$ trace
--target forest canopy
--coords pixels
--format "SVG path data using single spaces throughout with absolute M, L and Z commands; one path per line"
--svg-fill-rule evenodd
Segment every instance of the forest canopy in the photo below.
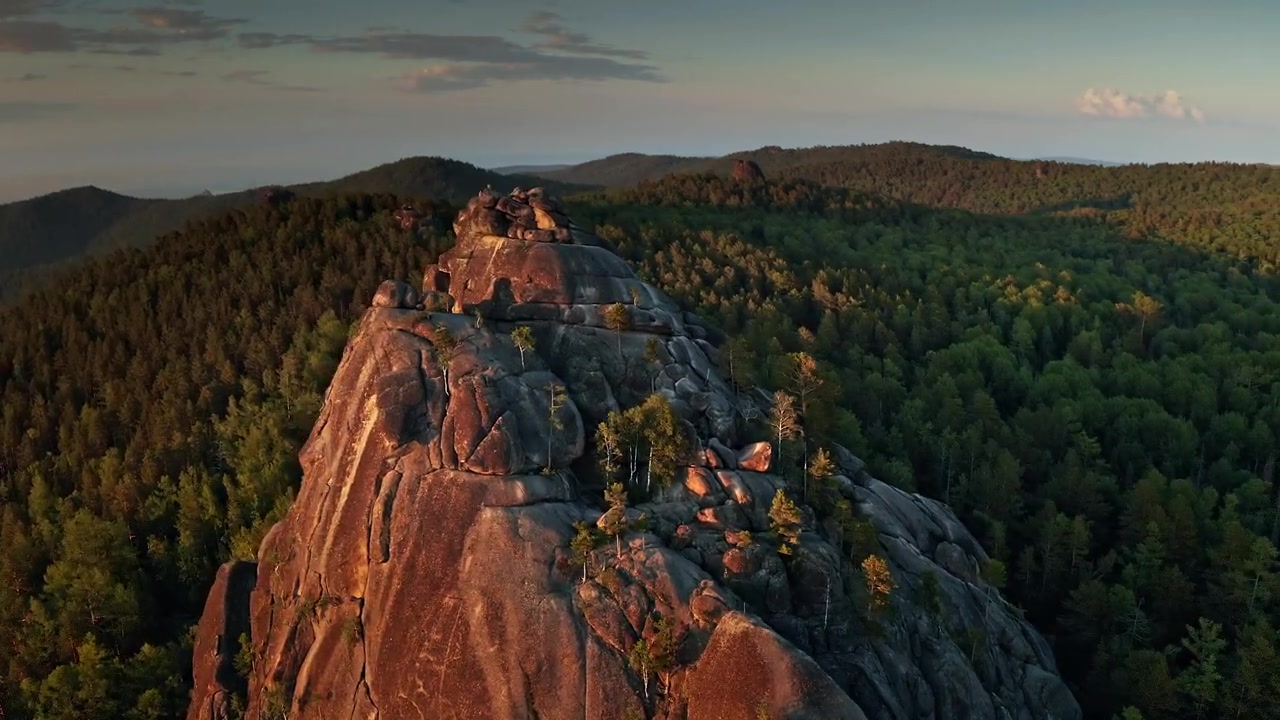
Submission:
M 1170 170 L 1169 212 L 1148 215 L 1149 231 L 1129 219 L 1086 213 L 985 214 L 797 180 L 737 183 L 710 176 L 685 176 L 572 199 L 569 209 L 652 281 L 729 334 L 720 363 L 737 383 L 788 388 L 798 354 L 810 358 L 822 389 L 806 400 L 806 429 L 814 445 L 834 441 L 855 449 L 885 481 L 947 501 L 1007 569 L 1006 594 L 1048 638 L 1087 715 L 1261 717 L 1280 700 L 1280 585 L 1275 552 L 1280 526 L 1274 472 L 1280 425 L 1280 287 L 1269 269 L 1280 218 L 1225 197 L 1218 223 L 1192 232 L 1181 210 L 1206 201 L 1196 178 Z M 0 314 L 0 646 L 0 703 L 7 718 L 169 718 L 183 715 L 189 683 L 190 633 L 219 562 L 252 556 L 263 532 L 287 507 L 300 480 L 297 457 L 353 323 L 385 277 L 412 281 L 453 239 L 437 228 L 411 235 L 391 219 L 401 198 L 359 195 L 255 207 L 198 223 L 143 250 L 125 250 L 71 272 Z M 1020 205 L 1021 183 L 986 187 L 994 205 Z M 421 202 L 422 209 L 446 217 L 454 208 Z

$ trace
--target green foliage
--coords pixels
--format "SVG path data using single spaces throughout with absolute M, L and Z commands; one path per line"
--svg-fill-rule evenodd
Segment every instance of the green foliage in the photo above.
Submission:
M 352 649 L 359 642 L 364 639 L 362 619 L 360 615 L 353 615 L 343 620 L 341 628 L 341 634 L 344 644 L 348 649 Z
M 624 471 L 626 485 L 649 494 L 655 480 L 660 487 L 667 487 L 672 483 L 692 452 L 691 441 L 683 423 L 664 395 L 655 394 L 648 397 L 644 403 L 624 411 L 613 411 L 596 430 L 596 448 L 602 474 L 609 479 Z
M 779 540 L 779 553 L 785 555 L 791 555 L 794 548 L 799 542 L 803 518 L 797 505 L 786 494 L 785 490 L 779 490 L 773 498 L 769 512 L 770 530 Z
M 606 534 L 615 538 L 617 556 L 621 558 L 621 536 L 628 530 L 626 513 L 627 501 L 626 489 L 619 483 L 612 483 L 606 488 L 605 499 L 608 508 L 600 520 L 600 527 Z
M 1162 654 L 1186 638 L 1185 625 L 1202 616 L 1222 624 L 1222 682 L 1239 673 L 1252 622 L 1280 622 L 1280 576 L 1270 554 L 1277 521 L 1275 470 L 1280 438 L 1280 283 L 1271 228 L 1280 228 L 1273 170 L 1214 165 L 1177 168 L 1082 169 L 1050 164 L 1043 179 L 1027 164 L 919 152 L 919 168 L 872 147 L 868 164 L 803 170 L 854 190 L 824 188 L 766 167 L 766 174 L 785 179 L 751 186 L 703 177 L 676 177 L 582 199 L 571 211 L 580 222 L 591 222 L 643 276 L 730 335 L 716 360 L 741 393 L 758 383 L 795 397 L 793 352 L 814 359 L 826 401 L 782 428 L 819 445 L 832 441 L 858 449 L 876 478 L 948 502 L 1006 571 L 1004 591 L 1052 641 L 1060 668 L 1092 717 L 1111 717 L 1130 705 L 1149 718 L 1176 716 L 1191 699 L 1172 683 L 1194 661 L 1189 653 Z M 875 532 L 837 499 L 827 508 L 819 491 L 811 503 L 840 525 L 842 550 L 856 563 L 879 551 Z M 792 478 L 803 455 L 787 446 L 778 467 Z M 1098 203 L 1089 183 L 1129 196 L 1113 205 Z M 909 195 L 914 201 L 974 210 L 933 209 L 884 197 Z M 1229 701 L 1221 689 L 1207 713 L 1222 713 Z
M 590 524 L 580 521 L 574 522 L 575 533 L 570 543 L 571 561 L 573 565 L 581 567 L 583 573 L 582 580 L 586 580 L 590 570 L 592 553 L 598 545 L 598 536 L 596 530 Z
M 412 237 L 387 227 L 399 199 L 366 197 L 295 201 L 281 207 L 257 207 L 196 224 L 145 250 L 122 251 L 71 274 L 0 314 L 0 575 L 0 702 L 11 718 L 44 716 L 180 717 L 188 697 L 191 656 L 187 629 L 201 611 L 218 564 L 233 557 L 254 558 L 265 530 L 284 513 L 301 478 L 296 454 L 311 429 L 352 325 L 383 278 L 416 276 L 447 242 L 443 236 Z
M 1217 164 L 1109 169 L 1027 164 L 912 146 L 781 152 L 764 166 L 774 181 L 748 184 L 685 176 L 579 200 L 572 210 L 655 284 L 731 336 L 716 358 L 739 393 L 758 383 L 797 395 L 795 354 L 811 357 L 821 384 L 789 431 L 814 445 L 835 442 L 858 449 L 875 477 L 949 502 L 1007 571 L 1005 592 L 1047 636 L 1088 717 L 1111 717 L 1131 707 L 1149 719 L 1190 715 L 1256 718 L 1277 704 L 1274 628 L 1280 623 L 1275 462 L 1280 450 L 1280 325 L 1275 170 Z M 401 233 L 388 221 L 398 199 L 363 197 L 256 207 L 201 223 L 144 251 L 127 251 L 68 275 L 0 316 L 0 643 L 0 702 L 26 716 L 58 717 L 76 697 L 93 713 L 140 717 L 182 695 L 189 659 L 184 637 L 221 560 L 255 555 L 263 533 L 287 506 L 299 479 L 296 460 L 351 324 L 383 278 L 417 276 L 450 239 Z M 830 504 L 846 555 L 859 564 L 879 551 L 875 533 L 841 497 Z M 642 437 L 636 453 L 617 432 L 613 477 L 661 479 Z M 786 449 L 786 472 L 809 456 Z

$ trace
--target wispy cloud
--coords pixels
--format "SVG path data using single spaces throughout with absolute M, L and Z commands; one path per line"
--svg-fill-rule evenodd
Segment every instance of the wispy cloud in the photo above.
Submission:
M 66 0 L 0 0 L 0 53 L 86 53 L 141 58 L 161 55 L 173 45 L 234 39 L 242 50 L 264 50 L 286 47 L 303 47 L 320 54 L 358 54 L 376 56 L 392 61 L 409 61 L 418 66 L 391 71 L 398 87 L 409 92 L 433 93 L 480 88 L 496 83 L 529 80 L 594 81 L 621 80 L 659 82 L 666 80 L 645 51 L 615 47 L 566 28 L 562 17 L 552 12 L 537 12 L 523 21 L 519 30 L 538 39 L 528 44 L 497 35 L 444 35 L 383 28 L 353 35 L 324 36 L 301 33 L 244 32 L 248 19 L 211 16 L 198 6 L 197 0 L 147 0 L 149 6 L 101 9 L 97 12 L 120 20 L 107 28 L 80 27 L 32 14 Z M 267 86 L 282 90 L 314 92 L 320 88 L 271 82 L 263 70 L 243 70 L 222 76 L 225 81 Z
M 158 47 L 180 43 L 205 42 L 229 37 L 234 28 L 248 21 L 241 18 L 222 18 L 210 16 L 202 11 L 167 7 L 147 7 L 124 10 L 103 10 L 105 14 L 126 15 L 131 21 L 105 29 L 93 29 L 69 26 L 58 21 L 29 19 L 0 20 L 0 52 L 27 54 L 46 52 L 71 52 L 86 50 L 94 53 L 145 56 L 159 54 Z
M 527 19 L 520 28 L 525 32 L 543 36 L 545 40 L 533 47 L 565 53 L 635 59 L 647 59 L 648 53 L 640 50 L 622 49 L 595 43 L 586 34 L 569 31 L 561 25 L 562 17 L 554 12 L 544 11 L 536 13 Z
M 362 35 L 326 37 L 259 32 L 239 34 L 238 43 L 244 49 L 262 49 L 304 44 L 317 53 L 338 54 L 344 53 L 377 55 L 390 60 L 438 61 L 432 64 L 406 72 L 396 78 L 398 86 L 405 91 L 432 93 L 473 89 L 499 82 L 522 80 L 627 80 L 661 82 L 665 80 L 656 66 L 639 61 L 648 57 L 644 51 L 623 49 L 595 43 L 585 34 L 569 32 L 561 26 L 559 15 L 544 12 L 530 16 L 522 26 L 525 31 L 543 37 L 542 42 L 527 46 L 499 36 L 444 35 L 397 31 L 371 30 Z
M 47 79 L 48 75 L 37 73 L 29 73 L 9 78 L 10 81 L 15 82 L 30 82 Z
M 1125 93 L 1113 88 L 1089 88 L 1076 101 L 1076 108 L 1080 113 L 1093 116 L 1130 119 L 1160 116 L 1183 120 L 1188 119 L 1198 123 L 1203 123 L 1207 117 L 1199 107 L 1189 103 L 1176 91 L 1170 90 L 1154 95 L 1138 95 Z

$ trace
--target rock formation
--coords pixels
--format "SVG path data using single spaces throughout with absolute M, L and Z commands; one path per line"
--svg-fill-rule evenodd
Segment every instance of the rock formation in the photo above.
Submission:
M 422 292 L 395 280 L 384 283 L 348 346 L 301 458 L 305 479 L 292 509 L 263 539 L 256 563 L 224 567 L 198 627 L 190 720 L 225 718 L 235 683 L 228 666 L 246 617 L 253 667 L 248 683 L 249 720 L 321 718 L 559 720 L 818 718 L 1080 718 L 1080 710 L 1060 679 L 1045 641 L 979 575 L 987 556 L 947 507 L 872 479 L 852 454 L 839 448 L 837 487 L 874 529 L 895 580 L 891 612 L 872 619 L 857 589 L 862 582 L 833 528 L 802 505 L 807 525 L 792 555 L 782 558 L 768 531 L 768 510 L 784 481 L 775 474 L 772 448 L 747 418 L 757 414 L 727 386 L 715 367 L 717 333 L 652 286 L 536 190 L 500 197 L 488 191 L 473 199 L 454 225 L 458 243 L 426 271 Z M 573 538 L 601 522 L 600 482 L 593 431 L 611 412 L 638 406 L 654 392 L 667 399 L 695 448 L 675 482 L 628 512 L 649 524 L 584 550 Z M 528 327 L 520 346 L 512 334 Z
M 256 194 L 259 202 L 269 205 L 279 205 L 288 202 L 296 197 L 295 193 L 281 186 L 267 186 L 258 189 Z
M 732 174 L 732 179 L 740 181 L 764 180 L 764 174 L 759 165 L 753 161 L 749 160 L 737 159 Z

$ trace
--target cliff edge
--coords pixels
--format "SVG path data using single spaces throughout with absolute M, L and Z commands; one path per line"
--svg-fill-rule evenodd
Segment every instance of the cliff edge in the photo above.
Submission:
M 252 658 L 246 717 L 253 720 L 321 718 L 558 720 L 774 718 L 1080 718 L 1080 709 L 1059 677 L 1046 642 L 980 577 L 986 554 L 947 507 L 871 479 L 855 456 L 839 448 L 834 486 L 869 527 L 896 583 L 888 610 L 871 617 L 857 588 L 864 582 L 834 526 L 800 504 L 804 529 L 791 555 L 781 556 L 769 530 L 769 509 L 786 482 L 773 471 L 773 449 L 752 419 L 760 413 L 726 384 L 716 365 L 718 333 L 637 275 L 590 232 L 573 224 L 557 202 L 535 191 L 475 197 L 454 224 L 458 243 L 425 272 L 423 288 L 384 282 L 345 352 L 301 457 L 304 478 L 296 503 L 261 543 L 256 563 L 227 564 L 212 591 L 197 631 L 190 720 L 221 720 L 231 713 L 237 640 L 244 632 Z M 656 395 L 687 443 L 671 484 L 633 483 L 628 529 L 611 538 L 601 496 L 597 428 L 613 414 L 642 406 Z

